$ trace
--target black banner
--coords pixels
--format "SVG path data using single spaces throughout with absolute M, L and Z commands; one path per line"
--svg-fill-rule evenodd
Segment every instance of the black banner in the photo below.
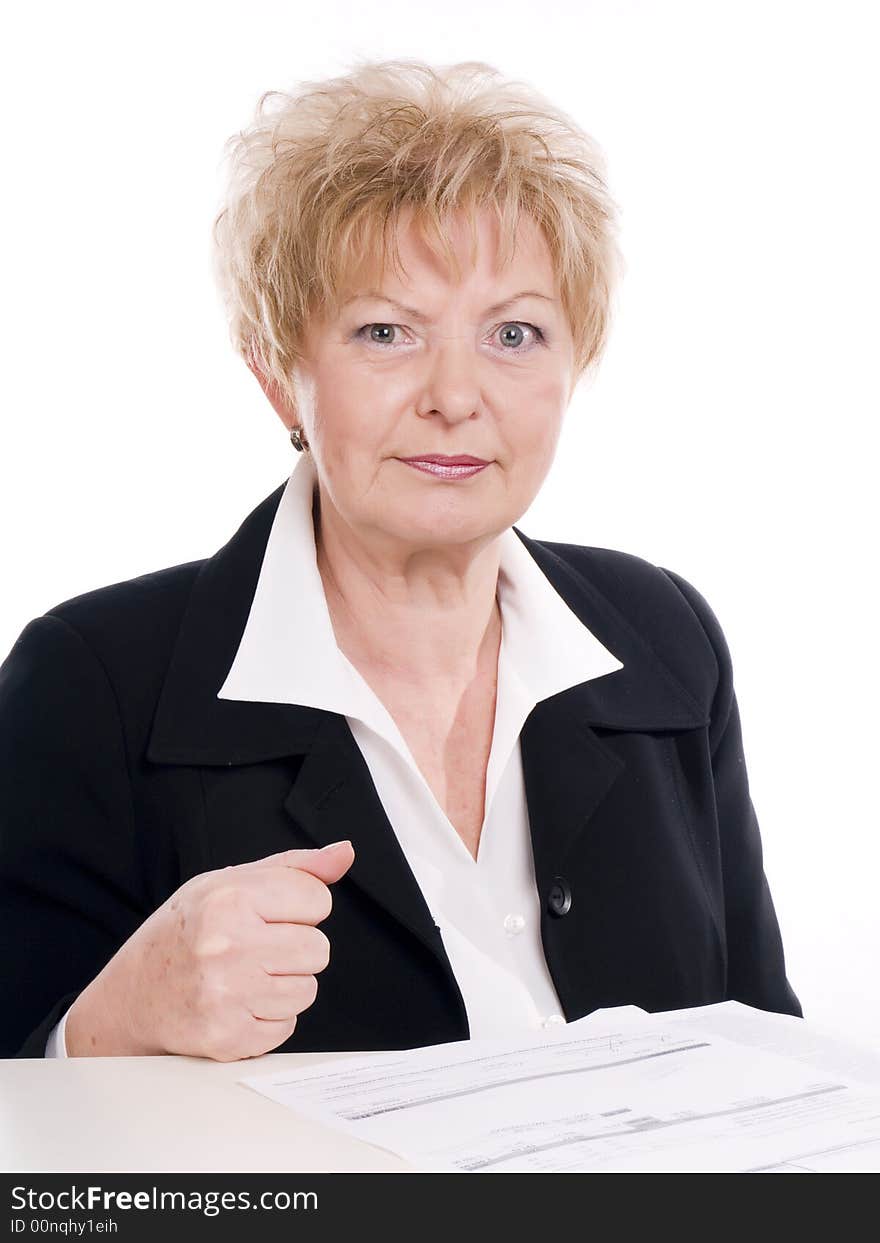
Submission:
M 441 1174 L 184 1174 L 19 1173 L 0 1175 L 4 1210 L 0 1217 L 0 1238 L 25 1241 L 40 1238 L 137 1243 L 239 1239 L 264 1240 L 336 1239 L 446 1237 L 453 1243 L 487 1234 L 489 1243 L 498 1243 L 497 1231 L 538 1240 L 585 1238 L 597 1230 L 622 1238 L 644 1238 L 646 1230 L 665 1235 L 673 1230 L 677 1241 L 722 1223 L 754 1237 L 756 1222 L 771 1223 L 764 1214 L 768 1201 L 778 1201 L 790 1227 L 796 1205 L 808 1210 L 813 1226 L 821 1219 L 821 1201 L 833 1202 L 844 1175 L 798 1180 L 739 1174 L 733 1197 L 728 1175 L 511 1174 L 483 1175 Z M 818 1186 L 836 1194 L 817 1197 Z M 844 1192 L 851 1201 L 852 1179 Z

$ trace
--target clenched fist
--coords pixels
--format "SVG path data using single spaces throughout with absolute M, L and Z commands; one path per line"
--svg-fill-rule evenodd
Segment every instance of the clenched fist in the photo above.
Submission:
M 329 885 L 342 877 L 355 859 L 352 844 L 345 840 L 319 850 L 292 849 L 257 861 L 199 874 L 185 883 L 142 924 L 76 1000 L 68 1013 L 65 1035 L 68 1056 L 183 1054 L 228 1061 L 257 1056 L 275 1049 L 293 1033 L 298 1015 L 313 1003 L 318 989 L 317 975 L 328 965 L 331 944 L 317 926 L 329 915 L 333 903 Z

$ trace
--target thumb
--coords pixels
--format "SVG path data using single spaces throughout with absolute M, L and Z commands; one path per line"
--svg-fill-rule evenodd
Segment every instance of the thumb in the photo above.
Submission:
M 350 867 L 354 859 L 354 850 L 350 840 L 343 840 L 318 849 L 289 849 L 256 861 L 250 866 L 282 866 L 295 868 L 308 872 L 325 883 L 331 883 L 341 878 Z

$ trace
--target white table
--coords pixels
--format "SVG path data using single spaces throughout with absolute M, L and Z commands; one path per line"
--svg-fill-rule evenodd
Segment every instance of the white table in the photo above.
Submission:
M 229 1063 L 179 1056 L 128 1058 L 0 1059 L 0 1172 L 93 1173 L 260 1173 L 413 1172 L 414 1167 L 389 1152 L 312 1121 L 237 1081 L 351 1057 L 351 1053 L 271 1054 Z M 880 1048 L 862 1047 L 803 1021 L 730 1002 L 645 1017 L 686 1031 L 687 1025 L 758 1048 L 804 1059 L 822 1075 L 851 1076 L 880 1089 Z M 578 1023 L 604 1024 L 615 1011 L 599 1011 Z
M 268 1054 L 261 1057 L 226 1063 L 180 1056 L 52 1059 L 0 1059 L 0 1171 L 7 1172 L 412 1172 L 412 1167 L 390 1153 L 297 1117 L 287 1109 L 235 1081 L 243 1077 L 281 1070 L 288 1066 L 334 1060 L 351 1054 Z

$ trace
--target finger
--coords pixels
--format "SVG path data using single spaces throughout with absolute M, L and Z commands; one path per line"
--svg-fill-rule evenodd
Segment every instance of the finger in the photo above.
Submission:
M 355 853 L 352 843 L 347 839 L 327 846 L 313 853 L 309 851 L 306 859 L 293 865 L 309 872 L 327 884 L 335 883 L 348 871 L 354 861 Z M 291 866 L 290 862 L 285 862 L 283 866 Z
M 330 941 L 320 929 L 313 926 L 289 923 L 271 923 L 266 925 L 266 935 L 262 937 L 257 956 L 259 964 L 263 970 L 272 975 L 299 974 L 314 974 L 323 971 L 330 961 Z
M 258 869 L 266 867 L 282 867 L 299 869 L 314 875 L 326 883 L 332 883 L 341 878 L 351 865 L 354 859 L 354 849 L 349 839 L 318 849 L 292 849 L 236 866 L 240 869 Z
M 327 885 L 309 873 L 284 867 L 265 867 L 242 873 L 235 882 L 246 896 L 251 909 L 265 921 L 315 925 L 327 918 L 332 908 L 332 895 Z
M 257 988 L 249 998 L 249 1009 L 254 1018 L 276 1021 L 287 1020 L 294 1018 L 312 1005 L 317 995 L 318 985 L 317 978 L 313 974 L 265 977 L 271 986 Z

